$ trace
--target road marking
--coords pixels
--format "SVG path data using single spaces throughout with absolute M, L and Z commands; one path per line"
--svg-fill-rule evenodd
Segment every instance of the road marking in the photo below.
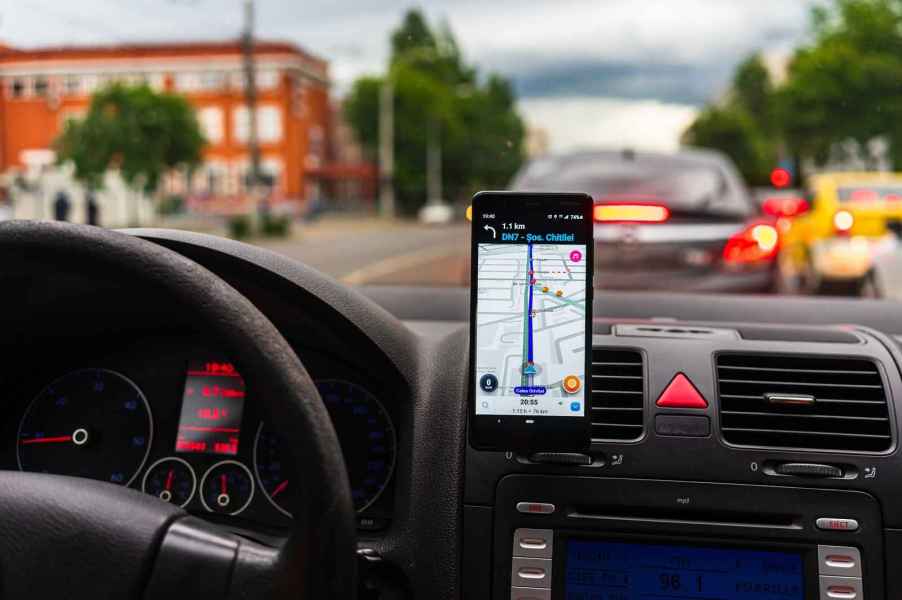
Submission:
M 437 247 L 427 250 L 419 250 L 415 252 L 392 256 L 355 270 L 339 278 L 341 282 L 351 285 L 362 285 L 374 279 L 388 275 L 395 272 L 419 266 L 432 261 L 453 256 L 461 252 L 460 242 Z

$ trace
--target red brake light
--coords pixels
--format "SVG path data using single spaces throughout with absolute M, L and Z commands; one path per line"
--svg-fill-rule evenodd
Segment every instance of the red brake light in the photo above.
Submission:
M 723 251 L 723 258 L 726 263 L 737 265 L 750 264 L 773 261 L 779 249 L 779 234 L 776 228 L 771 224 L 759 222 L 753 223 L 729 239 L 726 244 Z
M 609 203 L 605 204 L 596 204 L 594 208 L 594 218 L 595 222 L 616 223 L 658 223 L 667 221 L 671 214 L 669 208 L 661 204 L 643 203 Z
M 765 199 L 762 205 L 762 209 L 764 213 L 775 217 L 789 218 L 798 216 L 809 211 L 810 206 L 807 200 L 801 197 L 785 197 L 776 196 Z

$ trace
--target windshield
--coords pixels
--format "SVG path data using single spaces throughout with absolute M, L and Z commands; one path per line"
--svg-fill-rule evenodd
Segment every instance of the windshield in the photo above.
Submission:
M 302 261 L 349 285 L 468 286 L 470 277 L 470 198 L 480 190 L 587 192 L 594 200 L 595 285 L 601 288 L 664 292 L 873 296 L 902 300 L 902 185 L 893 173 L 902 170 L 902 7 L 897 0 L 695 0 L 534 2 L 430 0 L 414 5 L 394 1 L 174 0 L 166 2 L 85 0 L 73 6 L 47 0 L 26 0 L 8 5 L 0 23 L 0 219 L 54 219 L 109 227 L 150 226 L 197 231 L 241 240 Z

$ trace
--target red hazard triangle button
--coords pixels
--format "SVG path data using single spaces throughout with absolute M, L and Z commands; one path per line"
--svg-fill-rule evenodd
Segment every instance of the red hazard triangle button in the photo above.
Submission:
M 687 377 L 682 373 L 677 373 L 670 383 L 657 400 L 656 405 L 660 407 L 691 409 L 707 408 L 708 405 L 706 400 Z

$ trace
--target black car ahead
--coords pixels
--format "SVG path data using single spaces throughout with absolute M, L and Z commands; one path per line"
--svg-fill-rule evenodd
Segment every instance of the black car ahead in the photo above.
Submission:
M 773 287 L 779 236 L 774 219 L 762 216 L 731 161 L 719 153 L 697 150 L 682 150 L 675 154 L 605 151 L 583 152 L 539 158 L 529 163 L 513 180 L 512 189 L 527 191 L 579 191 L 589 193 L 595 200 L 595 279 L 597 287 L 615 289 L 656 289 L 676 291 L 743 292 L 769 292 Z

